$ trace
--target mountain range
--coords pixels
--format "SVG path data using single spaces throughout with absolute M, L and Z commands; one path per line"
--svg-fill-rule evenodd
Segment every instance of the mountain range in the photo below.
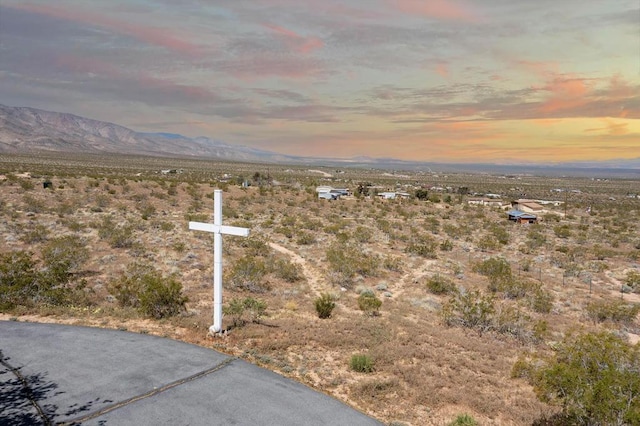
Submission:
M 594 174 L 640 175 L 640 158 L 627 160 L 579 162 L 555 164 L 519 164 L 507 165 L 485 164 L 444 164 L 408 161 L 386 158 L 355 157 L 351 159 L 317 158 L 292 156 L 240 145 L 234 145 L 204 137 L 191 138 L 173 133 L 150 133 L 138 132 L 116 124 L 90 119 L 67 113 L 55 112 L 26 107 L 15 107 L 0 105 L 0 153 L 61 152 L 88 153 L 105 153 L 173 157 L 186 157 L 251 162 L 289 164 L 310 164 L 332 166 L 371 167 L 393 169 L 476 171 L 487 173 L 518 173 L 584 175 Z

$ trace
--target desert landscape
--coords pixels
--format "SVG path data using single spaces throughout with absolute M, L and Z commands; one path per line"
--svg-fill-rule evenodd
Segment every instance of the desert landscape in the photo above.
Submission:
M 570 336 L 609 331 L 637 349 L 640 336 L 640 180 L 632 177 L 549 177 L 519 174 L 445 172 L 299 166 L 136 156 L 40 153 L 0 155 L 0 287 L 0 319 L 90 325 L 164 336 L 220 350 L 295 379 L 335 397 L 391 426 L 467 424 L 516 425 L 549 424 L 562 407 L 537 392 L 528 373 L 537 360 L 547 359 Z M 212 222 L 213 189 L 223 189 L 223 224 L 250 228 L 249 238 L 224 236 L 224 334 L 209 336 L 212 314 L 213 236 L 188 229 L 188 221 Z M 39 285 L 28 292 L 16 292 L 19 273 Z M 536 218 L 534 224 L 509 216 L 510 211 L 521 208 Z M 323 199 L 319 191 L 340 190 L 337 199 Z

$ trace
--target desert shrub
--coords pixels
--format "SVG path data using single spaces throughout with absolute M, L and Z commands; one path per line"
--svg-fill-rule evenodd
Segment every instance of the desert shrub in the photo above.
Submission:
M 400 272 L 402 271 L 403 265 L 402 259 L 399 257 L 394 256 L 390 255 L 388 255 L 382 260 L 384 269 L 391 271 Z
M 449 423 L 448 426 L 477 426 L 478 422 L 471 416 L 467 414 L 462 414 L 457 416 L 455 420 Z
M 355 354 L 351 357 L 349 365 L 352 370 L 357 372 L 366 373 L 372 373 L 375 369 L 373 359 L 369 356 L 365 354 Z
M 529 305 L 535 312 L 540 313 L 550 313 L 553 307 L 554 298 L 552 294 L 548 291 L 544 290 L 539 284 L 534 290 L 532 295 L 529 300 Z
M 527 245 L 532 251 L 546 244 L 546 239 L 545 235 L 540 232 L 536 229 L 531 229 L 527 234 Z
M 133 237 L 133 227 L 130 225 L 119 225 L 114 222 L 112 216 L 105 216 L 97 226 L 99 237 L 109 243 L 112 248 L 131 248 L 136 240 Z
M 144 314 L 152 317 L 158 319 L 177 315 L 185 310 L 185 305 L 188 300 L 188 298 L 182 294 L 182 285 L 175 279 L 171 277 L 163 277 L 159 275 L 146 277 L 142 291 L 139 296 L 140 302 L 140 311 Z
M 22 251 L 13 252 L 0 254 L 0 310 L 10 309 L 17 305 L 22 305 L 31 304 L 33 296 L 37 296 L 39 290 L 38 286 L 40 277 L 36 269 L 36 265 L 30 253 Z
M 303 231 L 299 231 L 297 234 L 296 243 L 300 245 L 310 245 L 316 242 L 316 239 L 313 233 Z
M 264 315 L 268 305 L 262 300 L 251 297 L 247 297 L 243 299 L 237 298 L 231 299 L 227 306 L 223 307 L 223 313 L 230 316 L 234 327 L 242 326 L 248 323 L 254 323 L 259 322 Z
M 633 270 L 627 272 L 625 280 L 625 284 L 631 288 L 635 292 L 640 292 L 640 272 L 634 271 Z
M 425 189 L 416 189 L 414 193 L 415 198 L 416 198 L 423 201 L 428 199 L 429 197 L 428 191 Z
M 182 285 L 173 277 L 166 277 L 149 265 L 134 263 L 128 266 L 127 271 L 118 278 L 113 280 L 108 284 L 107 289 L 116 299 L 121 306 L 135 308 L 145 315 L 158 319 L 176 315 L 184 311 L 188 298 L 182 294 Z
M 61 262 L 52 262 L 43 268 L 37 264 L 32 253 L 21 251 L 0 254 L 0 310 L 10 309 L 16 306 L 54 305 L 86 304 L 87 301 L 84 294 L 84 288 L 87 282 L 74 280 L 68 264 Z
M 174 230 L 175 226 L 172 222 L 165 221 L 161 221 L 158 225 L 159 229 L 166 232 L 169 232 Z
M 96 194 L 94 201 L 95 201 L 95 205 L 92 209 L 92 211 L 101 211 L 105 208 L 109 206 L 112 200 L 112 198 L 105 194 L 98 194 L 97 196 Z
M 485 234 L 478 240 L 477 245 L 480 250 L 484 251 L 497 250 L 499 247 L 499 243 L 497 239 L 491 234 Z
M 244 248 L 247 256 L 268 256 L 271 252 L 271 250 L 267 240 L 259 236 L 252 235 L 248 238 L 244 238 L 239 241 L 239 245 Z
M 464 235 L 464 234 L 463 230 L 459 227 L 453 224 L 445 223 L 442 227 L 443 231 L 451 238 L 457 239 Z
M 607 258 L 615 256 L 616 252 L 615 251 L 597 244 L 596 244 L 592 247 L 592 251 L 594 256 L 597 260 L 604 260 Z
M 455 284 L 449 279 L 438 274 L 432 277 L 428 280 L 426 285 L 428 290 L 432 293 L 440 295 L 443 294 L 448 294 L 456 291 Z
M 440 250 L 443 251 L 452 251 L 453 249 L 453 243 L 448 239 L 447 239 L 440 243 Z
M 325 319 L 330 317 L 336 305 L 334 299 L 332 295 L 327 293 L 323 293 L 317 298 L 316 298 L 314 302 L 315 308 L 319 318 Z
M 493 236 L 500 245 L 506 245 L 509 243 L 509 239 L 510 239 L 508 231 L 502 226 L 500 226 L 495 224 L 490 227 L 490 231 Z
M 433 203 L 440 203 L 441 201 L 441 199 L 439 195 L 435 194 L 432 194 L 428 196 L 428 200 Z
M 55 275 L 58 282 L 68 281 L 72 274 L 76 273 L 89 257 L 89 253 L 82 239 L 74 235 L 68 235 L 66 236 L 58 237 L 50 240 L 42 249 L 42 257 L 45 268 L 45 272 L 50 275 Z
M 490 295 L 485 295 L 475 290 L 457 293 L 443 306 L 442 313 L 444 323 L 449 326 L 459 326 L 474 329 L 481 333 L 490 330 L 493 325 L 493 314 L 495 313 L 494 298 Z
M 588 304 L 586 308 L 587 316 L 595 322 L 603 322 L 608 320 L 625 324 L 633 322 L 640 311 L 640 304 L 629 304 L 619 300 L 615 300 L 611 301 L 594 301 Z
M 28 228 L 19 238 L 25 243 L 30 244 L 40 243 L 46 241 L 49 235 L 49 229 L 40 223 L 36 223 Z
M 351 285 L 356 274 L 364 276 L 374 276 L 378 273 L 379 261 L 377 256 L 362 252 L 360 248 L 352 244 L 338 242 L 331 245 L 326 252 L 326 258 L 330 267 L 330 278 L 334 283 L 348 287 Z
M 556 349 L 554 354 L 540 366 L 533 365 L 529 374 L 538 398 L 545 402 L 560 405 L 562 409 L 562 415 L 568 419 L 572 419 L 571 424 L 600 425 L 633 425 L 640 424 L 640 382 L 638 376 L 640 369 L 640 345 L 631 346 L 621 338 L 606 332 L 567 337 Z
M 572 234 L 570 226 L 565 224 L 566 225 L 559 225 L 554 227 L 553 229 L 554 233 L 557 237 L 565 239 L 569 238 Z
M 510 280 L 512 277 L 511 267 L 508 261 L 501 257 L 493 257 L 474 264 L 472 268 L 473 271 L 478 273 L 487 277 L 492 285 L 497 285 L 502 281 Z
M 492 329 L 498 333 L 512 337 L 526 343 L 534 340 L 533 332 L 529 327 L 530 318 L 520 310 L 511 305 L 506 304 L 502 304 L 497 307 L 492 319 Z
M 492 281 L 489 286 L 489 290 L 493 292 L 501 292 L 505 298 L 512 299 L 519 299 L 525 297 L 527 294 L 532 292 L 539 288 L 539 283 L 525 279 L 521 279 L 517 277 L 510 277 L 505 279 Z
M 375 294 L 375 292 L 373 288 L 364 285 L 360 285 L 356 287 L 355 292 L 359 295 L 365 294 L 369 296 L 374 296 Z
M 228 273 L 226 281 L 236 288 L 258 293 L 266 292 L 269 288 L 268 285 L 264 283 L 264 277 L 268 271 L 266 266 L 263 260 L 252 256 L 246 255 L 236 261 L 232 268 Z
M 304 277 L 302 270 L 302 267 L 298 264 L 285 260 L 278 260 L 275 265 L 274 271 L 276 276 L 286 281 L 286 282 L 293 283 L 302 280 Z
M 281 234 L 289 239 L 293 238 L 294 234 L 294 229 L 291 227 L 284 226 L 280 226 L 276 228 L 275 227 L 274 232 Z
M 18 182 L 21 188 L 26 191 L 29 190 L 33 190 L 35 187 L 34 183 L 30 180 L 24 179 L 19 178 L 21 179 L 18 179 Z
M 379 314 L 379 309 L 382 305 L 382 301 L 374 294 L 367 292 L 362 292 L 358 298 L 358 303 L 359 309 L 363 311 L 366 315 L 375 316 Z
M 25 195 L 23 198 L 23 202 L 26 203 L 24 207 L 26 211 L 34 213 L 41 213 L 46 211 L 47 209 L 45 202 L 30 195 Z
M 129 225 L 123 226 L 118 226 L 112 230 L 108 238 L 108 242 L 112 248 L 130 248 L 134 246 L 135 240 L 133 236 L 133 227 Z
M 362 244 L 370 242 L 373 236 L 373 232 L 370 228 L 362 226 L 357 226 L 357 227 L 353 232 L 353 236 L 354 240 Z
M 151 217 L 156 214 L 156 209 L 154 205 L 148 202 L 144 202 L 139 204 L 136 206 L 137 209 L 140 213 L 143 220 L 147 220 Z
M 436 240 L 432 237 L 428 235 L 424 234 L 413 234 L 405 250 L 406 252 L 427 258 L 433 259 L 437 258 L 437 251 L 438 245 Z

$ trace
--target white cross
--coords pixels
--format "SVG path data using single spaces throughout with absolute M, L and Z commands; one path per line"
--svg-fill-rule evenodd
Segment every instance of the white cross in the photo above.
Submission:
M 212 334 L 221 332 L 222 328 L 222 234 L 234 235 L 239 236 L 248 237 L 250 230 L 246 228 L 227 226 L 222 225 L 222 190 L 216 189 L 214 192 L 214 223 L 189 222 L 189 229 L 209 232 L 214 233 L 214 290 L 213 295 L 214 303 L 213 324 L 209 329 Z

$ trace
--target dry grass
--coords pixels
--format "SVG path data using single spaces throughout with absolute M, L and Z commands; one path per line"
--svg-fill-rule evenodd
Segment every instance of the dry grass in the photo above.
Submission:
M 463 412 L 471 415 L 482 424 L 525 425 L 554 409 L 539 402 L 526 382 L 510 378 L 511 367 L 521 353 L 544 350 L 570 330 L 608 327 L 637 338 L 640 322 L 594 324 L 583 313 L 590 301 L 622 299 L 639 303 L 638 294 L 620 294 L 626 272 L 638 267 L 638 260 L 640 200 L 625 198 L 626 192 L 638 182 L 527 178 L 509 179 L 487 176 L 415 174 L 406 179 L 374 171 L 343 170 L 335 181 L 305 169 L 161 159 L 84 157 L 74 158 L 0 157 L 0 224 L 3 252 L 28 249 L 38 256 L 49 239 L 63 235 L 80 235 L 91 254 L 81 273 L 89 283 L 91 306 L 16 308 L 0 317 L 111 327 L 172 337 L 224 351 L 297 379 L 337 397 L 383 421 L 417 425 L 445 425 Z M 436 274 L 447 277 L 459 287 L 487 292 L 488 279 L 471 271 L 474 263 L 492 256 L 504 256 L 510 263 L 514 274 L 538 282 L 555 297 L 550 314 L 532 312 L 525 300 L 503 301 L 527 314 L 529 326 L 544 319 L 549 327 L 541 341 L 526 342 L 492 332 L 485 333 L 443 325 L 441 310 L 450 296 L 430 294 L 425 283 Z M 230 331 L 223 339 L 206 336 L 211 316 L 212 236 L 187 230 L 188 219 L 210 220 L 213 188 L 223 187 L 225 223 L 252 227 L 251 241 L 225 237 L 225 271 L 243 256 L 262 259 L 267 268 L 262 279 L 269 292 L 254 294 L 225 287 L 225 298 L 253 296 L 268 302 L 267 318 Z M 177 274 L 190 300 L 187 315 L 154 322 L 129 309 L 118 308 L 108 293 L 106 284 L 133 262 L 147 262 L 166 274 Z M 467 206 L 454 190 L 462 185 L 474 192 L 501 193 L 508 197 L 551 198 L 550 188 L 581 189 L 581 194 L 571 193 L 568 207 L 555 207 L 555 215 L 535 228 L 508 223 L 502 210 Z M 320 184 L 354 188 L 360 182 L 371 182 L 389 189 L 414 185 L 452 187 L 451 203 L 367 199 L 317 200 L 314 189 Z M 374 270 L 356 274 L 340 288 L 326 260 L 326 248 L 339 241 L 355 244 L 362 255 L 351 263 L 373 258 Z M 368 316 L 358 309 L 357 292 L 370 287 L 383 302 L 380 316 Z M 330 319 L 319 319 L 314 308 L 314 299 L 324 291 L 337 295 L 336 307 Z M 267 267 L 280 261 L 293 262 L 302 268 L 303 280 L 285 280 Z M 349 369 L 349 359 L 356 353 L 368 354 L 375 362 L 374 373 L 356 373 Z M 484 252 L 477 245 L 486 235 L 496 235 L 495 225 L 507 231 L 508 243 Z M 419 238 L 436 241 L 435 258 L 408 253 L 405 249 Z M 262 187 L 241 188 L 233 183 L 252 178 L 257 171 L 272 180 Z M 570 237 L 558 236 L 553 228 L 560 224 L 570 228 Z M 125 230 L 124 243 L 114 244 L 113 230 Z M 182 174 L 161 175 L 159 169 L 184 169 Z M 41 186 L 44 175 L 55 183 L 52 191 Z M 445 252 L 436 247 L 448 239 L 453 246 Z M 219 182 L 225 174 L 231 175 L 230 182 Z M 536 248 L 536 234 L 545 238 Z M 385 259 L 397 259 L 387 269 Z M 17 177 L 25 171 L 36 177 Z M 584 210 L 592 205 L 591 216 Z

